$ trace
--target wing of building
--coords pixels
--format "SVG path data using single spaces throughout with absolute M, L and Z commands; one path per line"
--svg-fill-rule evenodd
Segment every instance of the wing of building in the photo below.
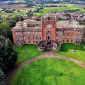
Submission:
M 47 46 L 51 46 L 54 48 L 52 49 L 59 50 L 61 48 L 61 44 L 64 43 L 71 43 L 80 45 L 83 41 L 84 35 L 84 29 L 85 27 L 81 25 L 79 25 L 79 22 L 73 20 L 71 21 L 72 20 L 68 21 L 65 20 L 61 21 L 57 21 L 56 16 L 52 14 L 47 15 L 49 14 L 45 15 L 44 16 L 43 14 L 42 19 L 41 21 L 37 21 L 35 20 L 29 19 L 22 21 L 17 22 L 15 27 L 12 28 L 12 32 L 14 44 L 19 45 L 17 46 L 21 46 L 25 44 L 38 44 L 39 51 L 40 50 L 44 50 Z

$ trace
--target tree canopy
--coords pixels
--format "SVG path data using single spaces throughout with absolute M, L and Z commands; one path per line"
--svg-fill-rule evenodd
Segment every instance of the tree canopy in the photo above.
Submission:
M 9 21 L 5 21 L 1 23 L 0 26 L 0 35 L 2 35 L 6 37 L 6 38 L 11 35 L 11 25 Z
M 5 75 L 1 69 L 0 67 L 0 85 L 5 85 Z
M 1 69 L 5 72 L 5 70 L 6 70 L 13 67 L 14 66 L 17 59 L 17 55 L 13 48 L 13 46 L 10 40 L 9 39 L 5 39 L 5 37 L 1 36 L 0 37 L 0 65 Z

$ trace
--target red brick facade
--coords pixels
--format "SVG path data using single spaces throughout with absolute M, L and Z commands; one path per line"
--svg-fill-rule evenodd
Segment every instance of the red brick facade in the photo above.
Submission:
M 51 17 L 48 21 L 48 18 L 43 19 L 42 17 L 42 39 L 45 40 L 47 39 L 47 32 L 49 31 L 51 35 L 50 38 L 51 36 L 51 40 L 55 40 L 56 38 L 56 22 L 55 18 L 51 19 Z M 50 26 L 50 27 L 49 28 L 49 26 Z
M 74 22 L 67 21 L 56 21 L 56 17 L 51 15 L 52 16 L 42 17 L 42 21 L 34 21 L 26 20 L 22 22 L 18 22 L 14 28 L 12 28 L 12 32 L 14 44 L 18 45 L 31 44 L 39 44 L 41 41 L 51 39 L 49 40 L 53 40 L 60 44 L 64 43 L 68 43 L 81 44 L 83 41 L 84 31 L 84 27 L 80 25 L 79 26 L 77 22 L 75 22 L 73 23 L 77 23 L 73 25 L 72 23 Z

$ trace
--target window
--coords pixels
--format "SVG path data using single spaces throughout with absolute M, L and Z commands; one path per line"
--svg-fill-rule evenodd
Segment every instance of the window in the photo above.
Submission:
M 73 42 L 73 40 L 70 41 Z
M 35 37 L 32 38 L 35 39 Z
M 52 18 L 48 17 L 48 21 L 49 20 Z
M 22 40 L 22 38 L 19 39 Z
M 37 32 L 34 33 L 37 34 Z
M 62 32 L 59 33 L 62 34 Z
M 77 39 L 77 36 L 74 38 Z
M 25 32 L 22 33 L 25 34 Z
M 74 32 L 73 30 L 72 33 Z
M 30 32 L 27 33 L 30 34 Z
M 34 32 L 33 33 L 34 35 Z
M 79 39 L 81 39 L 81 36 L 79 36 Z
M 62 37 L 65 38 L 65 36 Z
M 59 32 L 56 32 L 57 35 Z
M 58 37 L 55 38 L 58 39 Z
M 63 41 L 64 43 L 64 40 Z
M 79 31 L 79 33 L 82 33 L 82 31 Z
M 69 31 L 68 32 L 69 34 Z
M 23 32 L 18 33 L 21 35 L 22 33 Z
M 78 32 L 79 31 L 76 31 L 76 35 Z
M 65 31 L 64 32 L 65 34 Z
M 69 38 L 69 36 L 66 37 Z
M 23 38 L 26 39 L 26 37 Z
M 73 39 L 73 36 L 72 37 Z
M 30 37 L 27 38 L 30 39 Z
M 59 38 L 62 39 L 62 37 Z
M 41 40 L 41 36 L 39 39 Z
M 18 40 L 18 38 L 15 39 Z
M 16 32 L 16 36 L 18 33 L 19 32 Z
M 35 42 L 38 43 L 38 41 Z
M 41 34 L 41 32 L 38 33 Z
M 69 40 L 66 41 L 69 42 Z
M 36 37 L 36 41 L 38 38 L 39 37 Z
M 30 41 L 27 42 L 30 43 Z

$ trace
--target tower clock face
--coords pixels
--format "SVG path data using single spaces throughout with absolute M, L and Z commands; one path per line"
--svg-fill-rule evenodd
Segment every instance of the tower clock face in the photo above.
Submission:
M 52 28 L 52 25 L 50 24 L 48 24 L 47 23 L 46 28 Z

